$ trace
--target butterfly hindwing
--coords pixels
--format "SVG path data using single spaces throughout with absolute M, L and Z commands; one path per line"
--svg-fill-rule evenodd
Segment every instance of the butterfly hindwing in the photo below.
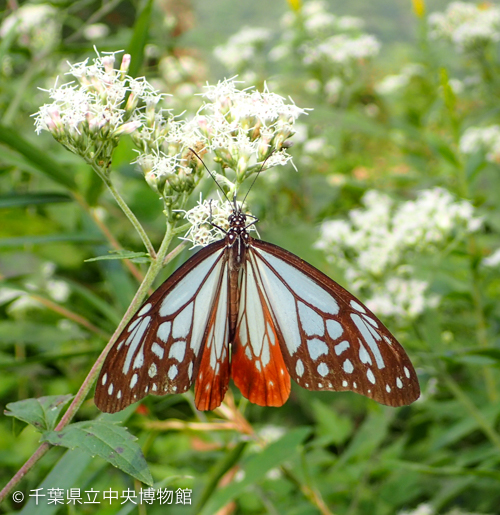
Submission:
M 253 239 L 247 261 L 258 271 L 258 283 L 264 292 L 277 327 L 283 357 L 291 376 L 300 386 L 312 390 L 350 390 L 367 396 L 383 404 L 394 406 L 407 405 L 419 397 L 419 387 L 414 369 L 404 350 L 382 323 L 358 300 L 339 285 L 312 266 L 284 249 L 263 241 Z
M 106 358 L 96 386 L 95 401 L 98 408 L 106 412 L 116 412 L 150 394 L 182 393 L 188 390 L 197 374 L 203 352 L 203 345 L 210 320 L 214 317 L 210 307 L 217 306 L 216 298 L 220 297 L 221 278 L 227 266 L 223 239 L 210 245 L 194 255 L 163 283 L 137 312 L 127 325 Z
M 244 272 L 241 277 L 239 308 L 238 319 L 235 338 L 233 343 L 232 364 L 232 374 L 234 382 L 244 396 L 253 403 L 263 406 L 273 406 L 277 407 L 283 405 L 289 397 L 291 386 L 289 376 L 282 354 L 274 321 L 271 315 L 265 295 L 259 286 L 255 276 L 256 272 L 251 262 L 247 261 Z

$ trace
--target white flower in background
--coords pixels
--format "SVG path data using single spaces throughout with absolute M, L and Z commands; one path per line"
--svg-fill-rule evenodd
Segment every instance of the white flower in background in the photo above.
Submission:
M 399 515 L 432 515 L 436 514 L 434 509 L 430 504 L 426 503 L 421 503 L 423 504 L 418 505 L 416 509 L 415 510 L 407 511 L 401 511 L 397 514 Z
M 434 13 L 429 16 L 430 37 L 436 39 L 442 39 L 450 41 L 454 44 L 459 51 L 466 52 L 472 51 L 493 42 L 500 41 L 500 8 L 487 4 L 476 5 L 471 3 L 459 2 L 451 2 L 444 13 Z
M 261 47 L 271 38 L 271 30 L 259 27 L 243 27 L 240 31 L 232 35 L 228 40 L 226 44 L 218 46 L 214 49 L 214 54 L 217 59 L 229 69 L 233 71 L 239 71 L 245 66 L 251 63 L 254 58 L 259 47 Z
M 357 37 L 350 36 L 346 34 L 338 34 L 327 39 L 317 45 L 305 45 L 303 48 L 304 55 L 303 62 L 308 65 L 317 63 L 325 59 L 332 63 L 343 65 L 350 64 L 353 62 L 371 58 L 377 55 L 380 49 L 380 43 L 373 35 L 361 35 Z
M 451 239 L 476 230 L 481 226 L 481 219 L 475 216 L 473 207 L 468 201 L 456 201 L 447 190 L 439 188 L 421 191 L 415 200 L 398 204 L 388 196 L 378 191 L 368 191 L 363 198 L 364 207 L 350 211 L 348 220 L 338 220 L 323 222 L 321 229 L 321 236 L 316 245 L 327 253 L 327 257 L 344 268 L 346 277 L 355 290 L 367 289 L 372 298 L 366 303 L 382 313 L 415 318 L 428 306 L 435 306 L 438 298 L 426 294 L 428 284 L 412 277 L 413 271 L 406 263 L 408 257 L 416 252 L 429 252 L 445 246 Z
M 192 248 L 199 246 L 205 246 L 224 237 L 226 232 L 229 228 L 228 218 L 233 213 L 234 209 L 233 203 L 226 201 L 210 199 L 202 201 L 200 194 L 200 199 L 195 207 L 190 210 L 184 212 L 184 217 L 191 225 L 191 227 L 182 239 L 192 242 Z M 251 231 L 256 229 L 254 225 L 250 225 L 247 230 Z M 237 202 L 238 209 L 242 209 L 242 204 Z M 248 219 L 252 219 L 250 214 Z
M 37 54 L 50 50 L 58 44 L 61 36 L 62 25 L 60 16 L 58 10 L 51 6 L 46 4 L 34 5 L 27 4 L 20 7 L 4 19 L 0 27 L 0 36 L 3 40 L 9 34 L 14 31 L 17 37 L 16 39 L 19 45 L 28 49 Z
M 433 308 L 437 306 L 439 302 L 439 296 L 427 293 L 428 287 L 428 282 L 420 280 L 395 276 L 388 279 L 383 285 L 379 285 L 366 303 L 369 309 L 383 316 L 390 316 L 413 319 L 417 317 L 427 308 Z
M 109 27 L 103 23 L 97 23 L 85 26 L 83 30 L 83 35 L 87 40 L 92 41 L 106 37 L 110 31 Z
M 465 154 L 472 154 L 481 151 L 485 152 L 487 160 L 494 163 L 500 163 L 500 126 L 496 125 L 482 128 L 474 127 L 468 128 L 461 137 L 459 144 L 460 150 Z
M 375 91 L 381 95 L 390 95 L 399 91 L 409 85 L 410 81 L 415 77 L 422 76 L 425 70 L 422 65 L 416 63 L 412 63 L 403 67 L 400 74 L 390 75 L 387 76 L 375 86 Z
M 500 264 L 500 248 L 499 248 L 489 256 L 485 258 L 484 258 L 482 262 L 484 266 L 491 267 L 498 267 Z

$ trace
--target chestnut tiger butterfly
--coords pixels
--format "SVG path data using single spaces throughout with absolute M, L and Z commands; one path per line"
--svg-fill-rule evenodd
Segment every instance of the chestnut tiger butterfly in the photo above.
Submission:
M 149 394 L 158 395 L 186 392 L 194 382 L 196 407 L 200 410 L 213 410 L 222 403 L 231 377 L 245 398 L 261 406 L 282 406 L 290 396 L 291 378 L 302 387 L 311 390 L 354 391 L 385 405 L 398 406 L 410 404 L 419 397 L 420 391 L 416 373 L 404 349 L 375 315 L 355 297 L 319 270 L 283 248 L 249 236 L 247 229 L 257 221 L 247 222 L 247 217 L 234 202 L 233 212 L 229 217 L 229 228 L 224 238 L 203 248 L 182 265 L 156 290 L 131 319 L 108 354 L 97 382 L 95 404 L 103 412 L 117 412 Z

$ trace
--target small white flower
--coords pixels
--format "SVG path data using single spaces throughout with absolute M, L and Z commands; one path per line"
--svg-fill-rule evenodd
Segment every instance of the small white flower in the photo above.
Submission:
M 184 218 L 192 225 L 182 239 L 189 241 L 193 244 L 191 248 L 199 246 L 206 246 L 223 238 L 229 227 L 229 217 L 234 211 L 234 206 L 232 202 L 210 199 L 202 200 L 200 194 L 200 199 L 195 207 L 185 212 Z M 247 230 L 252 231 L 256 230 L 255 225 L 249 225 Z M 242 208 L 241 203 L 237 202 L 238 209 Z

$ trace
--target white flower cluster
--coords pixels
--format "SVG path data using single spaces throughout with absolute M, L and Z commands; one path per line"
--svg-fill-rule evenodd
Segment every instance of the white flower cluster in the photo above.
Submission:
M 54 102 L 42 106 L 35 116 L 36 133 L 47 130 L 60 142 L 73 152 L 89 159 L 100 159 L 106 162 L 120 135 L 135 131 L 143 123 L 136 117 L 138 104 L 156 105 L 160 96 L 145 79 L 135 79 L 126 75 L 130 62 L 130 57 L 127 53 L 123 56 L 120 69 L 114 69 L 115 55 L 113 53 L 94 59 L 92 64 L 88 64 L 88 60 L 71 66 L 69 74 L 77 79 L 79 84 L 72 82 L 52 88 L 49 93 Z M 128 94 L 127 105 L 122 105 Z
M 500 125 L 492 125 L 492 126 L 481 128 L 475 127 L 471 127 L 466 130 L 462 136 L 459 143 L 460 150 L 465 154 L 471 154 L 482 151 L 485 152 L 487 160 L 493 163 L 500 163 Z
M 28 49 L 37 54 L 47 51 L 55 47 L 59 43 L 62 26 L 61 19 L 57 9 L 49 5 L 44 4 L 36 5 L 29 4 L 21 6 L 4 19 L 0 27 L 0 38 L 5 39 L 10 33 L 15 33 L 17 43 L 21 46 Z
M 231 71 L 237 73 L 241 72 L 243 68 L 249 65 L 255 57 L 259 48 L 261 48 L 271 37 L 271 30 L 259 27 L 243 27 L 240 31 L 232 35 L 224 45 L 217 46 L 214 50 L 215 57 Z
M 300 11 L 300 15 L 303 20 L 303 26 L 310 37 L 321 37 L 326 35 L 330 35 L 335 32 L 360 31 L 364 26 L 364 21 L 359 18 L 351 16 L 346 16 L 338 17 L 327 11 L 327 3 L 321 0 L 317 0 L 304 3 Z M 296 15 L 292 12 L 287 12 L 282 19 L 282 24 L 285 29 L 293 28 L 297 20 Z
M 216 200 L 211 199 L 202 201 L 200 194 L 200 199 L 195 207 L 188 211 L 184 211 L 184 217 L 191 225 L 188 231 L 182 239 L 189 241 L 193 244 L 192 248 L 199 246 L 206 246 L 213 242 L 221 239 L 229 228 L 228 218 L 234 211 L 234 204 L 228 201 Z M 252 231 L 256 230 L 255 225 L 248 225 L 247 230 Z M 238 209 L 242 209 L 242 204 L 237 202 Z M 250 224 L 252 218 L 250 215 Z
M 492 6 L 491 4 L 485 3 L 479 5 L 463 2 L 451 2 L 444 13 L 434 13 L 429 16 L 430 36 L 435 39 L 444 39 L 452 42 L 459 51 L 464 52 L 469 52 L 485 46 L 492 42 L 496 42 L 500 40 L 500 8 Z
M 423 66 L 417 63 L 412 63 L 403 67 L 400 74 L 389 75 L 387 76 L 375 86 L 375 91 L 381 95 L 390 95 L 396 93 L 410 84 L 412 79 L 423 75 L 425 70 L 424 70 Z
M 351 210 L 348 221 L 338 220 L 324 222 L 321 229 L 321 237 L 316 246 L 324 250 L 329 257 L 345 269 L 346 277 L 355 290 L 371 289 L 372 299 L 367 302 L 368 306 L 386 314 L 399 315 L 406 314 L 410 319 L 421 313 L 426 306 L 436 305 L 436 298 L 424 296 L 428 284 L 411 278 L 413 271 L 406 261 L 411 254 L 417 252 L 428 252 L 442 247 L 454 236 L 477 230 L 481 225 L 481 219 L 474 217 L 474 207 L 467 201 L 455 201 L 449 192 L 440 188 L 421 191 L 416 200 L 397 204 L 388 196 L 377 191 L 368 191 L 363 198 L 364 208 Z M 378 282 L 382 284 L 381 289 L 373 286 Z
M 252 89 L 238 90 L 235 80 L 226 80 L 214 86 L 207 85 L 206 91 L 202 96 L 207 100 L 192 123 L 198 124 L 198 131 L 206 149 L 214 152 L 216 162 L 235 171 L 237 175 L 237 182 L 240 182 L 250 174 L 260 170 L 265 159 L 265 169 L 285 164 L 292 159 L 287 152 L 285 143 L 294 133 L 293 126 L 298 116 L 307 112 L 292 103 L 286 103 L 284 98 L 268 90 L 266 86 L 263 92 Z
M 133 134 L 134 141 L 145 151 L 136 160 L 151 187 L 164 198 L 169 197 L 173 203 L 179 193 L 193 191 L 203 172 L 203 165 L 191 149 L 201 156 L 212 152 L 214 161 L 220 164 L 223 174 L 229 168 L 237 174 L 235 184 L 223 175 L 216 176 L 231 196 L 250 174 L 289 162 L 291 157 L 286 150 L 286 141 L 294 134 L 293 126 L 297 117 L 305 111 L 290 103 L 286 103 L 282 97 L 270 92 L 266 89 L 262 92 L 252 89 L 239 90 L 234 80 L 225 80 L 215 85 L 207 85 L 202 96 L 204 102 L 198 113 L 190 120 L 163 120 L 160 113 L 155 113 L 151 120 L 147 120 L 147 109 L 141 128 Z
M 365 59 L 369 59 L 377 55 L 380 49 L 380 44 L 374 36 L 365 34 L 356 37 L 345 34 L 338 34 L 328 38 L 318 44 L 306 44 L 303 48 L 304 55 L 303 60 L 306 65 L 318 64 L 325 60 L 335 65 L 339 65 L 343 67 Z

